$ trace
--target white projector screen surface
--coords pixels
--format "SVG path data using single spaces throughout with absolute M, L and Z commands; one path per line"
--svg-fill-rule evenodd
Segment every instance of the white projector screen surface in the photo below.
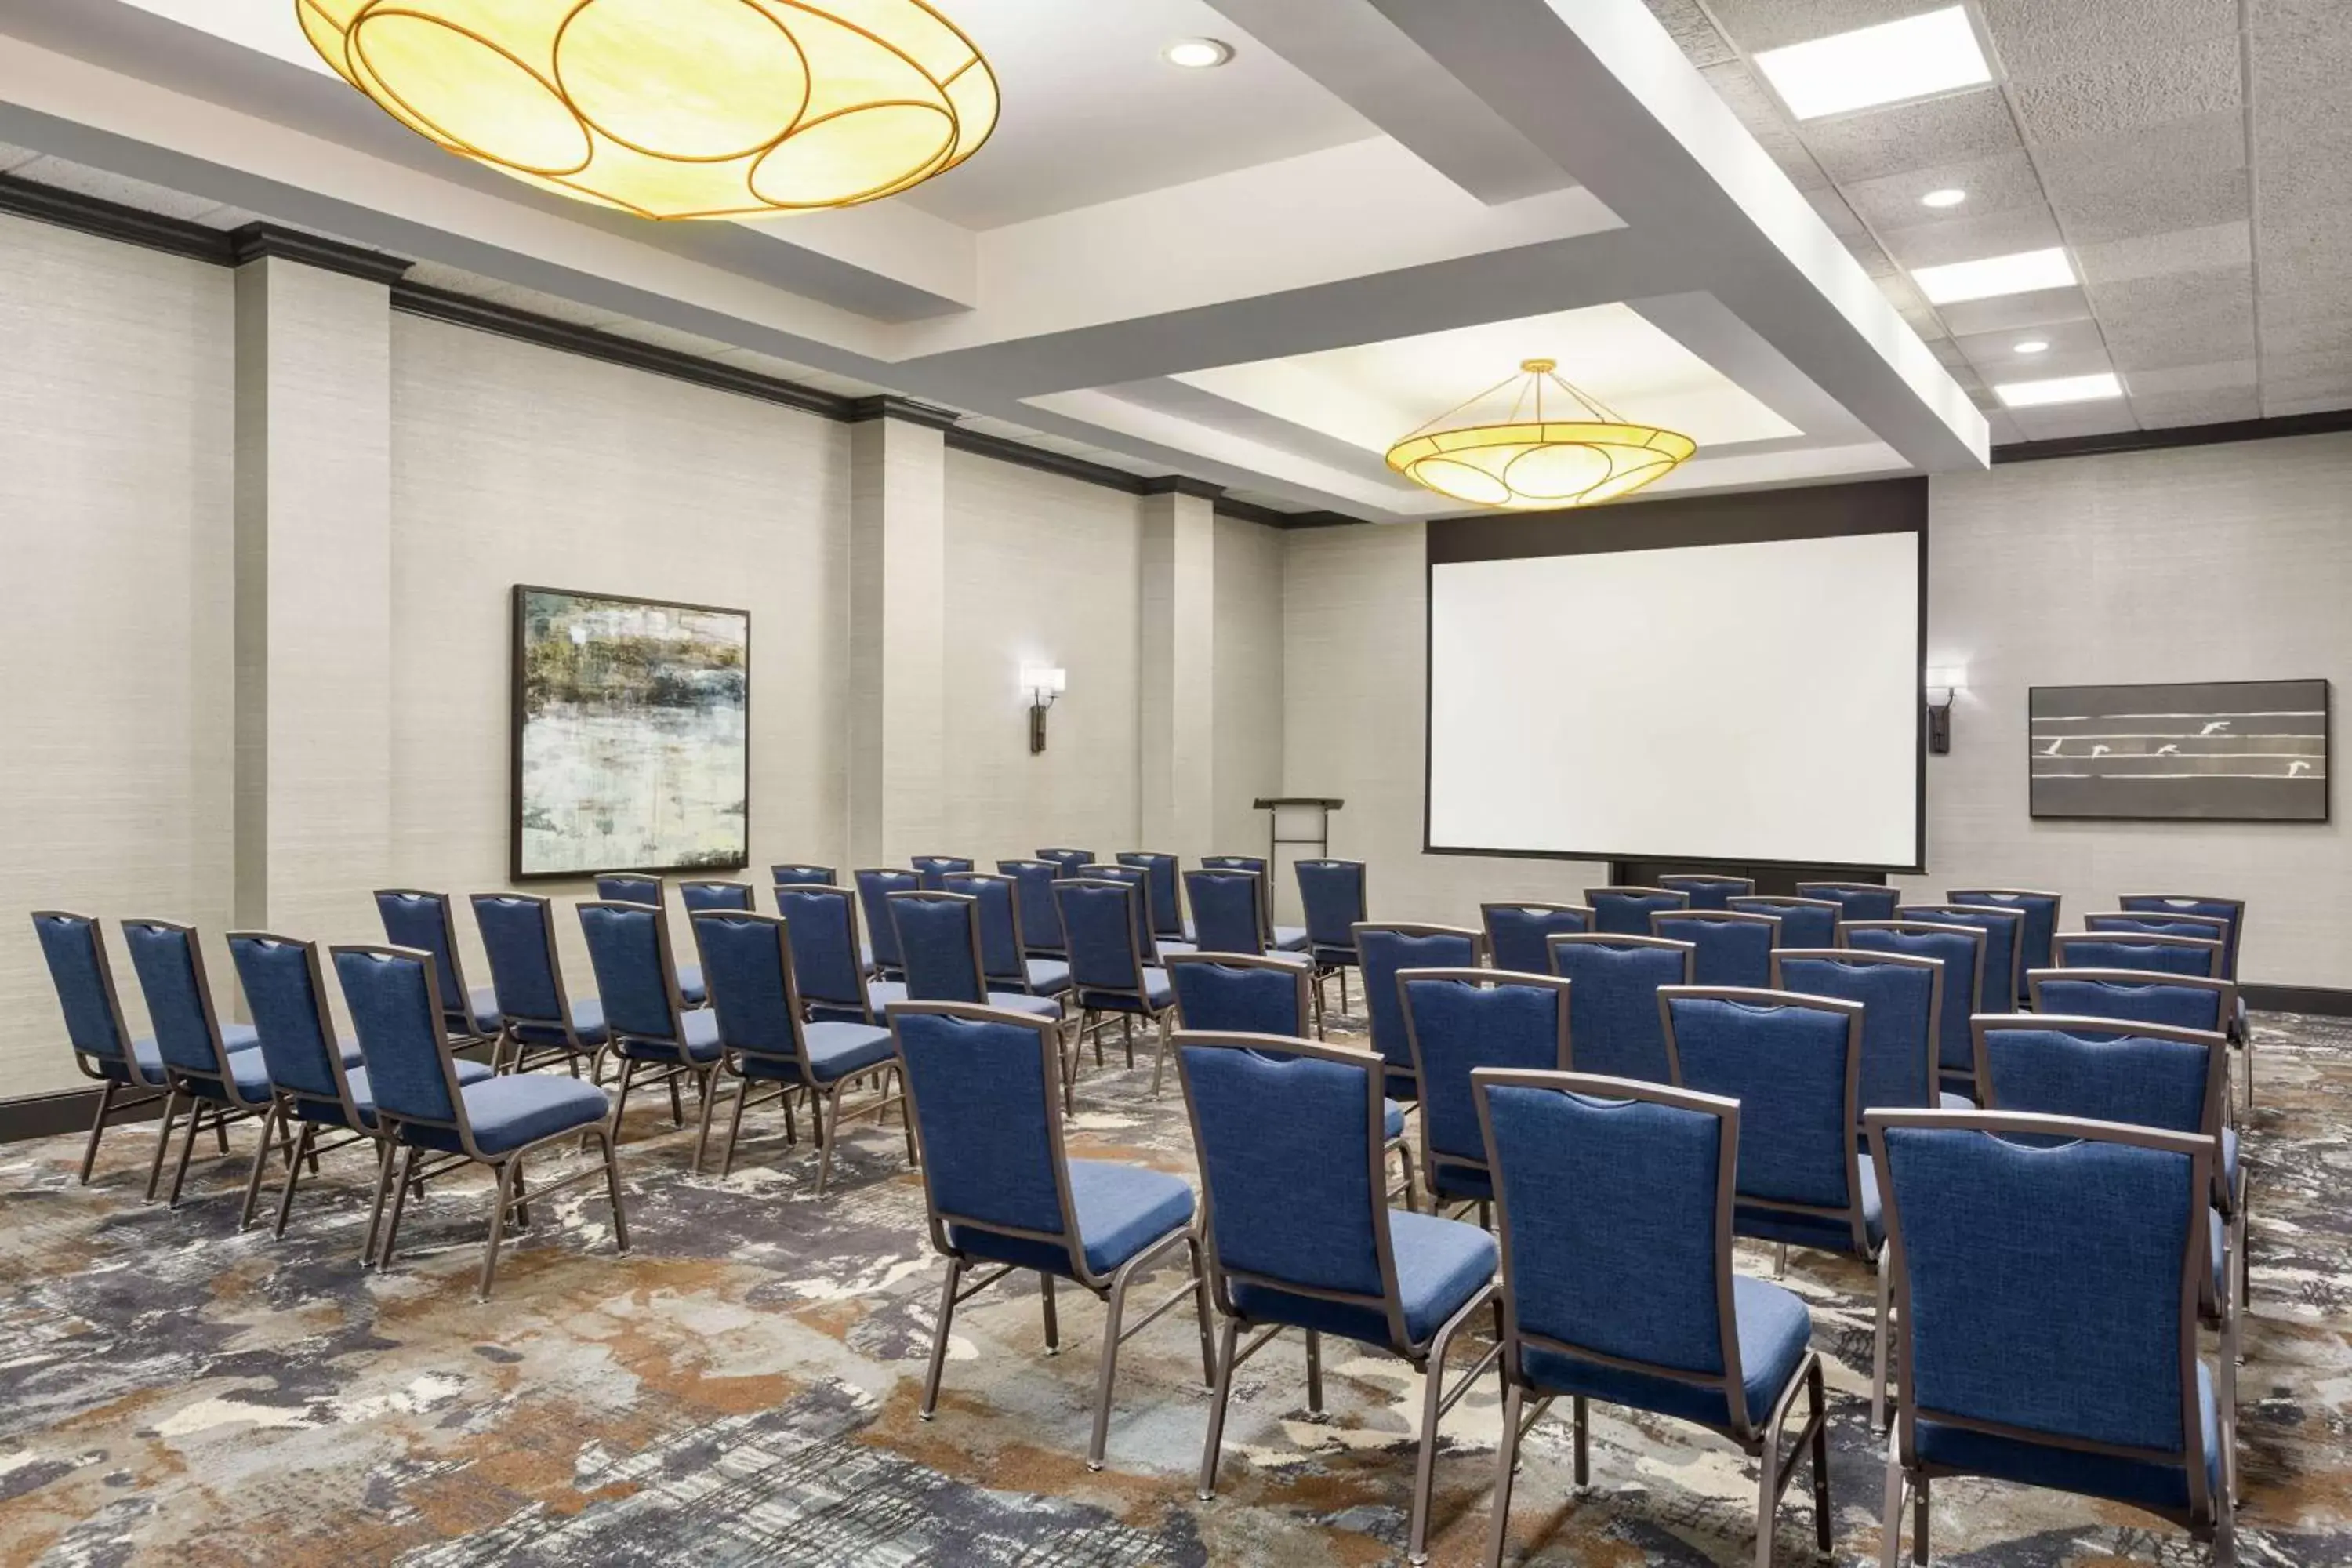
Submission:
M 1921 535 L 1902 531 L 1432 563 L 1430 570 L 1428 847 L 1437 849 L 1901 869 L 1917 863 L 1921 695 Z

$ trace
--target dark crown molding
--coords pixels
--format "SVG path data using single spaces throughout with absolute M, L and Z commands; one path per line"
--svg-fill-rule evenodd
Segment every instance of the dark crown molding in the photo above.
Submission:
M 413 260 L 338 239 L 257 221 L 228 233 L 231 260 L 235 266 L 267 258 L 278 258 L 387 285 L 398 282 L 414 265 Z
M 927 428 L 947 431 L 954 428 L 961 416 L 954 411 L 898 395 L 886 394 L 848 400 L 845 419 L 852 423 L 864 423 L 881 418 L 888 418 Z
M 1141 493 L 1147 495 L 1173 494 L 1213 502 L 1223 499 L 1224 488 L 1179 473 L 1165 474 L 1143 479 Z
M 217 265 L 233 264 L 228 233 L 186 220 L 168 217 L 90 195 L 0 174 L 0 211 L 96 236 Z
M 1990 460 L 1998 464 L 2136 452 L 2352 431 L 2352 408 L 2283 416 L 2023 442 L 1992 447 Z

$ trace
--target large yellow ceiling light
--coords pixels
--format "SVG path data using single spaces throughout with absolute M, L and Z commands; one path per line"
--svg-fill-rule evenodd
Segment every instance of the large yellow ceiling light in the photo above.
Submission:
M 1524 360 L 1517 376 L 1509 377 L 1411 433 L 1388 449 L 1388 465 L 1420 485 L 1466 503 L 1508 509 L 1556 509 L 1591 505 L 1621 498 L 1660 478 L 1693 455 L 1696 444 L 1685 435 L 1630 421 L 1557 374 L 1553 359 Z
M 562 193 L 654 218 L 740 217 L 846 205 L 898 193 L 966 160 L 993 130 L 1000 104 L 994 75 L 970 39 L 920 0 L 294 0 L 303 31 L 331 66 L 398 121 L 447 150 Z

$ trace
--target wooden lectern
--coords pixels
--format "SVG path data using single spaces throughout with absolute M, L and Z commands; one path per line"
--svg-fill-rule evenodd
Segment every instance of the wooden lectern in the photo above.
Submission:
M 1276 919 L 1284 924 L 1303 923 L 1303 911 L 1298 908 L 1295 865 L 1297 859 L 1328 858 L 1329 851 L 1329 814 L 1343 807 L 1343 800 L 1332 797 L 1263 797 L 1254 800 L 1254 808 L 1269 813 L 1268 876 L 1273 884 Z

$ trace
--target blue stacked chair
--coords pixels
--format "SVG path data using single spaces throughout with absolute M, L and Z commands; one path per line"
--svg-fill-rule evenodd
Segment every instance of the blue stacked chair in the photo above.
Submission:
M 611 1125 L 617 1139 L 630 1093 L 642 1069 L 647 1080 L 667 1085 L 675 1125 L 685 1125 L 679 1082 L 689 1078 L 697 1088 L 702 1117 L 693 1163 L 699 1170 L 709 1129 L 709 1110 L 721 1058 L 716 1018 L 707 1006 L 688 1007 L 671 955 L 667 916 L 658 909 L 630 902 L 589 901 L 578 906 L 578 914 L 600 990 L 611 1050 L 624 1064 Z
M 2126 894 L 2118 897 L 2118 910 L 2137 916 L 2220 921 L 2221 931 L 2185 929 L 2177 934 L 2218 936 L 2223 943 L 2215 977 L 2236 983 L 2245 910 L 2244 900 L 2200 895 L 2155 894 Z M 2252 1054 L 2252 1037 L 2242 993 L 2228 1030 L 2231 1042 L 2242 1048 L 2245 1057 L 2245 1097 L 2250 1110 L 2253 1102 Z M 2091 930 L 2100 928 L 2086 921 Z
M 616 1252 L 628 1251 L 626 1217 L 613 1142 L 618 1110 L 603 1088 L 568 1076 L 515 1073 L 464 1082 L 437 1016 L 438 988 L 430 953 L 402 948 L 337 946 L 330 951 L 365 1060 L 379 1135 L 398 1148 L 398 1161 L 381 1166 L 371 1232 L 383 1226 L 376 1267 L 391 1267 L 407 1194 L 424 1180 L 467 1163 L 489 1165 L 497 1184 L 477 1297 L 488 1300 L 509 1210 L 528 1225 L 528 1203 L 602 1175 L 610 1203 Z M 525 1184 L 524 1163 L 574 1139 L 597 1141 L 603 1148 L 601 1163 L 533 1188 Z M 422 1166 L 419 1156 L 441 1157 Z
M 1177 855 L 1166 852 L 1128 851 L 1117 854 L 1117 863 L 1144 871 L 1153 934 L 1159 940 L 1184 943 L 1193 942 L 1193 933 L 1189 922 L 1183 918 L 1180 892 L 1180 863 Z
M 1253 872 L 1259 879 L 1258 887 L 1262 903 L 1263 921 L 1269 945 L 1276 951 L 1304 952 L 1309 944 L 1306 928 L 1276 924 L 1272 865 L 1265 857 L 1241 855 L 1214 855 L 1202 857 L 1202 864 L 1204 868 Z
M 1549 939 L 1555 934 L 1584 934 L 1593 930 L 1594 912 L 1584 906 L 1535 901 L 1484 902 L 1481 907 L 1481 922 L 1491 963 L 1497 970 L 1540 974 L 1549 973 Z
M 924 885 L 920 873 L 892 868 L 869 868 L 854 871 L 853 877 L 870 945 L 869 965 L 884 981 L 900 980 L 902 967 L 896 942 L 896 932 L 886 900 L 891 893 L 921 889 Z
M 1940 1010 L 1937 1025 L 1939 1088 L 1969 1100 L 1974 1098 L 1974 1051 L 1969 1021 L 1975 1012 L 1985 970 L 1986 932 L 1980 926 L 1900 921 L 1852 921 L 1840 927 L 1841 944 L 1852 951 L 1904 954 L 1938 960 L 1943 966 Z
M 1971 927 L 1985 931 L 1981 974 L 1972 1005 L 1977 1012 L 2011 1011 L 2023 997 L 2024 911 L 2014 908 L 1982 907 L 1950 904 L 1906 904 L 1897 907 L 1897 921 Z
M 1179 938 L 1162 937 L 1157 930 L 1152 911 L 1150 875 L 1146 868 L 1120 863 L 1097 863 L 1079 868 L 1083 879 L 1114 882 L 1133 888 L 1138 895 L 1134 907 L 1138 949 L 1147 964 L 1157 965 L 1164 953 L 1196 950 L 1196 944 Z
M 1753 895 L 1756 882 L 1750 878 L 1712 873 L 1673 873 L 1658 876 L 1657 884 L 1661 889 L 1683 892 L 1689 900 L 1688 908 L 1695 910 L 1728 910 L 1731 899 Z
M 1658 910 L 1652 914 L 1650 934 L 1662 939 L 1691 944 L 1696 984 L 1736 987 L 1769 988 L 1771 952 L 1782 943 L 1778 917 L 1726 910 L 1695 909 L 1687 910 Z
M 974 863 L 970 858 L 939 855 L 911 856 L 910 865 L 919 877 L 920 890 L 940 890 L 944 886 L 943 879 L 949 874 L 969 872 L 974 869 Z
M 1495 1300 L 1496 1242 L 1485 1231 L 1466 1224 L 1386 1206 L 1382 1059 L 1372 1053 L 1297 1039 L 1187 1033 L 1175 1046 L 1202 1176 L 1211 1291 L 1223 1324 L 1199 1489 L 1203 1501 L 1213 1496 L 1226 1410 L 1237 1367 L 1288 1327 L 1306 1331 L 1308 1409 L 1322 1410 L 1320 1336 L 1331 1334 L 1397 1354 L 1425 1375 L 1419 1451 L 1408 1534 L 1409 1557 L 1423 1562 L 1439 1420 L 1496 1359 L 1491 1349 L 1447 1386 L 1447 1354 L 1459 1334 Z
M 812 863 L 781 863 L 772 866 L 772 885 L 776 888 L 807 885 L 836 885 L 838 870 L 833 866 Z
M 2231 981 L 2128 969 L 2051 968 L 2029 972 L 2029 999 L 2032 1011 L 2167 1025 L 2177 1027 L 2224 1033 L 2235 1009 L 2237 988 Z
M 1628 886 L 1586 889 L 1584 893 L 1585 902 L 1594 912 L 1592 929 L 1595 933 L 1647 936 L 1651 934 L 1651 917 L 1657 912 L 1682 910 L 1691 907 L 1688 893 L 1659 888 Z
M 754 908 L 753 889 L 747 883 L 717 879 L 693 879 L 679 882 L 680 903 L 690 918 L 696 912 L 707 910 L 749 910 Z
M 1167 971 L 1147 961 L 1148 933 L 1143 890 L 1137 881 L 1091 878 L 1066 879 L 1056 884 L 1055 893 L 1066 942 L 1080 1021 L 1062 1079 L 1066 1108 L 1074 1092 L 1079 1050 L 1090 1034 L 1094 1037 L 1097 1064 L 1102 1063 L 1099 1026 L 1107 1016 L 1117 1016 L 1122 1020 L 1129 1068 L 1134 1066 L 1132 1024 L 1139 1016 L 1160 1031 L 1159 1051 L 1155 1058 L 1151 1090 L 1156 1096 L 1161 1084 L 1168 1047 L 1168 1021 L 1176 998 Z
M 1797 896 L 1839 903 L 1845 921 L 1876 921 L 1892 920 L 1902 897 L 1898 889 L 1881 884 L 1818 880 L 1795 883 Z
M 1063 879 L 1078 875 L 1079 868 L 1093 864 L 1096 858 L 1092 850 L 1071 847 L 1050 847 L 1038 849 L 1035 858 L 1056 865 Z
M 633 903 L 650 906 L 667 915 L 667 909 L 664 879 L 657 876 L 641 873 L 608 873 L 596 877 L 597 898 L 599 901 Z M 700 1006 L 706 998 L 699 971 L 691 964 L 680 966 L 676 978 L 683 997 L 689 1005 Z
M 993 989 L 986 964 L 980 898 L 941 889 L 892 893 L 887 901 L 906 978 L 907 999 L 982 1005 L 1060 1021 L 1063 1007 L 1058 998 L 1028 992 L 1025 975 L 1016 983 L 1024 989 L 1000 991 Z M 1008 961 L 1019 965 L 1016 943 Z M 1010 912 L 1009 892 L 1003 908 Z
M 1774 917 L 1780 921 L 1780 943 L 1788 948 L 1825 949 L 1835 945 L 1837 927 L 1845 917 L 1843 906 L 1830 900 L 1775 895 L 1753 895 L 1730 898 L 1727 906 L 1732 911 Z
M 1597 933 L 1554 935 L 1547 940 L 1550 954 L 1549 971 L 1570 982 L 1571 1036 L 1580 1043 L 1580 1066 L 1588 1072 L 1660 1084 L 1670 1083 L 1672 1077 L 1657 997 L 1661 987 L 1692 984 L 1696 953 L 1691 944 L 1655 938 Z
M 1421 1095 L 1397 976 L 1406 969 L 1477 967 L 1482 960 L 1483 935 L 1477 931 L 1449 926 L 1395 922 L 1359 922 L 1351 931 L 1364 984 L 1370 1046 L 1389 1065 L 1384 1095 L 1399 1100 L 1417 1100 Z
M 709 910 L 691 916 L 691 927 L 711 991 L 711 1007 L 726 1074 L 739 1080 L 721 1165 L 721 1177 L 730 1174 L 742 1119 L 752 1103 L 782 1103 L 788 1142 L 795 1141 L 791 1096 L 803 1091 L 808 1099 L 814 1139 L 820 1152 L 816 1195 L 825 1195 L 842 1122 L 849 1118 L 883 1115 L 901 1100 L 888 1089 L 897 1065 L 887 1027 L 850 1021 L 807 1021 L 794 970 L 792 938 L 786 920 L 747 911 Z M 841 1105 L 844 1092 L 862 1085 L 874 1090 L 868 1101 L 845 1112 Z M 918 1158 L 910 1119 L 905 1125 L 909 1163 Z M 712 1101 L 706 1098 L 701 1139 L 707 1141 Z M 764 1099 L 755 1097 L 760 1085 L 773 1086 Z
M 1019 881 L 1009 875 L 976 872 L 947 873 L 942 879 L 942 891 L 974 899 L 985 974 L 990 990 L 1059 998 L 1070 991 L 1069 965 L 1062 959 L 1031 955 L 1034 950 L 1027 936 Z
M 530 894 L 474 894 L 470 900 L 490 968 L 493 995 L 500 1017 L 499 1044 L 493 1064 L 521 1071 L 550 1057 L 562 1060 L 576 1078 L 583 1058 L 599 1069 L 608 1034 L 601 1004 L 595 996 L 570 997 L 557 952 L 550 900 Z
M 191 927 L 157 920 L 128 920 L 122 922 L 126 943 L 142 994 L 167 1093 L 163 1126 L 151 1166 L 146 1195 L 152 1200 L 178 1108 L 186 1106 L 187 1118 L 166 1205 L 176 1208 L 198 1131 L 211 1129 L 224 1155 L 227 1152 L 226 1128 L 233 1122 L 264 1115 L 274 1104 L 266 1065 L 250 1027 L 233 1035 L 218 1020 L 195 931 Z
M 1740 1172 L 1742 1107 L 1733 1100 L 1591 1075 L 1483 1069 L 1474 1079 L 1504 1240 L 1504 1407 L 1486 1562 L 1499 1565 L 1507 1542 L 1512 1485 L 1523 1434 L 1559 1395 L 1572 1401 L 1574 1481 L 1589 1482 L 1588 1402 L 1595 1399 L 1694 1423 L 1722 1434 L 1759 1460 L 1757 1562 L 1769 1568 L 1778 1507 L 1801 1458 L 1810 1448 L 1817 1543 L 1825 1555 L 1832 1544 L 1823 1374 L 1805 1304 L 1787 1289 L 1735 1272 L 1730 1218 Z M 1801 1393 L 1809 1400 L 1807 1418 L 1783 1453 L 1783 1440 Z
M 2163 1516 L 2213 1544 L 2217 1563 L 2234 1562 L 2232 1506 L 2222 1476 L 2223 1438 L 2210 1375 L 2197 1355 L 2199 1276 L 2206 1258 L 2213 1153 L 2210 1140 L 2170 1131 L 2040 1116 L 1956 1111 L 1874 1111 L 1871 1136 L 1897 1258 L 1900 1355 L 1907 1384 L 1887 1462 L 1882 1563 L 1892 1568 L 1900 1556 L 1902 1513 L 1911 1505 L 1914 1563 L 1927 1563 L 1931 1480 L 1971 1474 L 2102 1499 Z
M 434 954 L 446 1025 L 455 1035 L 473 1040 L 498 1041 L 503 1048 L 501 1019 L 494 986 L 472 987 L 467 985 L 457 945 L 452 900 L 444 893 L 407 889 L 378 889 L 373 896 L 388 943 L 418 949 Z
M 1353 926 L 1368 918 L 1366 868 L 1361 861 L 1318 858 L 1296 860 L 1294 867 L 1306 922 L 1307 948 L 1315 970 L 1318 989 L 1326 976 L 1338 976 L 1342 1015 L 1348 1011 L 1347 969 L 1360 965 L 1353 942 Z
M 2058 929 L 2063 899 L 2056 893 L 2020 889 L 1978 889 L 1948 890 L 1947 900 L 1953 905 L 2011 909 L 2020 914 L 2021 972 L 2052 967 L 2052 940 Z M 2019 1001 L 2027 999 L 2021 988 Z
M 1044 859 L 1003 859 L 995 862 L 998 873 L 1013 880 L 1025 952 L 1031 956 L 1059 960 L 1066 955 L 1058 915 L 1051 888 L 1062 874 L 1059 866 Z
M 857 932 L 857 899 L 847 889 L 831 886 L 804 885 L 777 889 L 778 913 L 786 921 L 795 975 L 811 1019 L 879 1026 L 883 1009 L 892 1001 L 906 999 L 906 988 L 900 980 L 869 979 Z M 892 968 L 898 968 L 895 941 L 889 950 Z
M 1780 950 L 1773 955 L 1772 989 L 1843 999 L 1864 1006 L 1858 1114 L 1875 1108 L 1905 1109 L 1933 1108 L 1942 1103 L 1938 1078 L 1938 1022 L 1944 1016 L 1944 965 L 1940 959 L 1912 954 L 1829 948 Z
M 1183 881 L 1192 914 L 1191 933 L 1197 951 L 1255 955 L 1265 953 L 1271 944 L 1260 876 L 1255 872 L 1232 868 L 1206 867 L 1183 873 Z M 1292 961 L 1304 970 L 1307 961 L 1302 957 Z
M 2218 940 L 2130 931 L 2059 932 L 2053 939 L 2054 966 L 2061 969 L 2136 970 L 2159 975 L 2220 979 L 2226 949 Z
M 1448 1202 L 1476 1204 L 1481 1227 L 1486 1225 L 1494 1190 L 1472 1085 L 1473 1074 L 1482 1068 L 1570 1071 L 1572 983 L 1554 976 L 1472 968 L 1433 968 L 1403 970 L 1399 976 L 1406 1029 L 1423 1096 L 1421 1109 L 1422 1166 L 1436 1213 Z
M 1191 1187 L 1178 1177 L 1138 1166 L 1068 1157 L 1064 1141 L 1060 1047 L 1052 1025 L 1033 1016 L 954 1004 L 906 1002 L 890 1008 L 890 1028 L 914 1122 L 919 1128 L 928 1226 L 933 1247 L 948 1260 L 919 1414 L 927 1421 L 934 1415 L 956 1306 L 1015 1270 L 1034 1272 L 1040 1279 L 1047 1350 L 1059 1348 L 1054 1282 L 1067 1279 L 1108 1304 L 1087 1463 L 1092 1470 L 1103 1468 L 1119 1344 L 1189 1298 L 1194 1305 L 1205 1381 L 1213 1380 L 1209 1315 Z M 1129 1326 L 1124 1321 L 1130 1285 L 1172 1260 L 1181 1248 L 1191 1265 L 1183 1286 Z M 992 1266 L 994 1270 L 965 1285 L 965 1273 Z

